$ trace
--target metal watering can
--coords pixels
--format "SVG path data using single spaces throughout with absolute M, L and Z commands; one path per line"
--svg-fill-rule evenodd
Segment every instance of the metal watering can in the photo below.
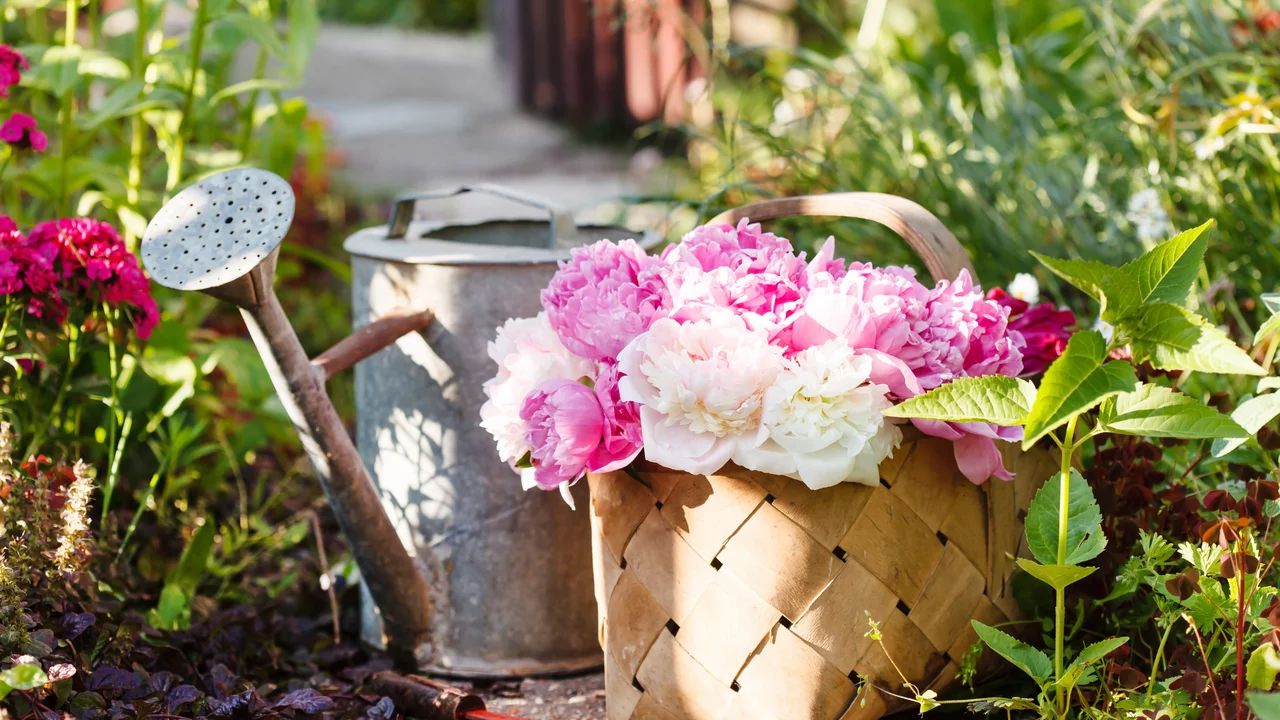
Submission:
M 493 677 L 573 672 L 598 666 L 602 660 L 597 631 L 588 512 L 570 510 L 556 493 L 522 490 L 517 476 L 497 457 L 491 436 L 479 426 L 484 384 L 497 371 L 486 350 L 498 327 L 509 318 L 534 316 L 541 310 L 539 295 L 571 248 L 603 239 L 632 239 L 649 248 L 661 241 L 655 233 L 640 234 L 618 227 L 576 224 L 572 216 L 542 201 L 499 187 L 478 184 L 399 199 L 389 225 L 364 229 L 343 244 L 352 257 L 354 324 L 376 323 L 399 307 L 431 308 L 436 321 L 424 335 L 407 335 L 356 368 L 357 439 L 363 461 L 371 468 L 401 538 L 429 567 L 435 610 L 431 672 L 462 677 Z M 472 223 L 412 222 L 417 203 L 466 193 L 484 193 L 535 209 L 547 219 L 501 218 Z M 391 623 L 365 604 L 363 638 L 374 642 Z M 576 489 L 579 502 L 585 502 L 585 486 Z

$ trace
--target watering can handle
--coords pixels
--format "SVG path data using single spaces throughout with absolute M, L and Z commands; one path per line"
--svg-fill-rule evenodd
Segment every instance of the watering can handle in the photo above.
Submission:
M 316 368 L 325 381 L 383 349 L 405 335 L 426 329 L 435 319 L 431 310 L 413 310 L 405 308 L 398 308 L 387 313 L 376 320 L 360 328 L 311 361 L 312 366 Z
M 460 185 L 456 187 L 400 197 L 395 203 L 386 239 L 403 239 L 407 234 L 418 201 L 444 199 L 471 192 L 481 192 L 545 211 L 550 215 L 551 233 L 549 242 L 551 248 L 572 247 L 576 242 L 576 223 L 571 213 L 549 202 L 505 187 L 484 183 L 469 185 Z
M 954 236 L 937 217 L 915 202 L 899 196 L 867 192 L 847 192 L 809 195 L 761 201 L 725 211 L 710 221 L 735 223 L 744 218 L 760 221 L 799 216 L 824 216 L 868 219 L 886 226 L 904 239 L 921 259 L 935 280 L 954 279 L 962 269 L 967 270 L 976 282 L 977 278 L 967 252 Z

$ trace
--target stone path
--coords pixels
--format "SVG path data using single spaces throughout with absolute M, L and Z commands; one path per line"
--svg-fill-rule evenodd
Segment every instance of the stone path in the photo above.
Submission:
M 418 33 L 389 28 L 326 26 L 320 34 L 317 48 L 299 93 L 331 123 L 333 142 L 347 153 L 346 178 L 360 190 L 391 195 L 478 181 L 494 182 L 546 198 L 576 211 L 634 192 L 646 181 L 632 170 L 632 158 L 615 150 L 584 146 L 561 127 L 518 111 L 513 89 L 496 59 L 492 42 L 487 35 L 463 36 Z M 434 219 L 456 220 L 490 212 L 512 213 L 510 204 L 471 197 L 432 204 L 427 210 Z

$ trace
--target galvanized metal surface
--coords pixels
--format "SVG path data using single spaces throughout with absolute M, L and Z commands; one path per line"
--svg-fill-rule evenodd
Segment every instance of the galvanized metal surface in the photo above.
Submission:
M 497 372 L 485 349 L 497 327 L 510 318 L 535 316 L 540 310 L 539 295 L 568 251 L 549 249 L 550 223 L 496 221 L 466 226 L 410 225 L 406 240 L 387 240 L 387 227 L 360 231 L 345 243 L 353 258 L 353 315 L 358 326 L 400 306 L 432 309 L 437 320 L 425 335 L 410 335 L 356 367 L 357 439 L 363 460 L 370 466 L 402 539 L 424 556 L 430 550 L 435 620 L 433 627 L 435 662 L 424 669 L 445 675 L 479 677 L 565 673 L 598 666 L 602 658 L 597 634 L 586 487 L 573 490 L 581 509 L 572 512 L 555 493 L 522 490 L 517 476 L 497 457 L 491 436 L 479 426 L 484 383 Z M 581 228 L 572 244 L 637 236 L 620 228 Z M 371 642 L 381 636 L 380 619 L 372 610 L 364 612 L 364 637 Z M 638 239 L 652 245 L 658 238 L 646 234 Z
M 293 216 L 293 194 L 285 180 L 264 171 L 236 170 L 210 177 L 176 195 L 149 224 L 140 249 L 145 265 L 157 283 L 177 289 L 200 290 L 238 306 L 274 385 L 323 486 L 371 594 L 396 631 L 386 645 L 399 664 L 415 666 L 426 660 L 417 653 L 431 650 L 423 644 L 431 619 L 430 592 L 412 557 L 400 543 L 366 469 L 324 389 L 325 372 L 311 363 L 271 288 L 279 246 Z

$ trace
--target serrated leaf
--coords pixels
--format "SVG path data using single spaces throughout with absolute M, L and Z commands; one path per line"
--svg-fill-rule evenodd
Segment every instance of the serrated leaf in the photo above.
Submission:
M 973 619 L 972 625 L 979 636 L 987 646 L 1027 674 L 1039 684 L 1045 683 L 1053 673 L 1052 661 L 1045 653 L 997 629 Z
M 1114 401 L 1103 407 L 1099 420 L 1108 432 L 1151 437 L 1164 437 L 1194 439 L 1219 438 L 1247 438 L 1249 433 L 1228 416 L 1170 388 L 1158 385 L 1142 384 L 1135 391 L 1118 395 Z
M 1280 313 L 1275 313 L 1266 321 L 1262 325 L 1255 334 L 1252 342 L 1255 346 L 1268 336 L 1280 329 Z
M 1188 295 L 1202 263 L 1206 247 L 1206 239 L 1201 236 L 1214 222 L 1211 220 L 1196 228 L 1188 230 L 1157 246 L 1140 257 L 1120 268 L 1136 281 L 1140 303 L 1166 302 L 1181 305 L 1185 304 Z
M 1137 385 L 1137 377 L 1132 366 L 1124 362 L 1103 363 L 1107 352 L 1107 343 L 1099 332 L 1091 330 L 1078 332 L 1072 336 L 1062 356 L 1049 367 L 1045 373 L 1031 412 L 1027 418 L 1023 448 L 1028 449 L 1039 439 L 1067 421 L 1070 417 L 1088 410 L 1109 397 L 1134 390 Z
M 1266 394 L 1251 399 L 1240 404 L 1231 414 L 1231 418 L 1247 432 L 1246 437 L 1216 441 L 1212 447 L 1214 457 L 1221 457 L 1236 449 L 1268 423 L 1280 414 L 1280 394 Z
M 1251 654 L 1247 663 L 1246 676 L 1248 687 L 1257 690 L 1271 690 L 1275 683 L 1276 677 L 1280 670 L 1280 658 L 1273 646 L 1268 643 L 1263 643 Z
M 1035 400 L 1036 390 L 1032 382 L 1000 375 L 958 378 L 929 392 L 904 401 L 885 410 L 883 414 L 890 417 L 927 419 L 949 422 L 989 422 L 1003 426 L 1019 425 L 1025 420 Z
M 1149 361 L 1155 368 L 1167 370 L 1186 370 L 1218 374 L 1265 375 L 1265 371 L 1221 331 L 1187 309 L 1168 303 L 1156 303 L 1142 308 L 1123 328 L 1131 339 L 1135 361 Z
M 1121 269 L 1097 261 L 1062 259 L 1050 257 L 1034 252 L 1030 253 L 1054 273 L 1074 286 L 1088 294 L 1102 305 L 1101 316 L 1109 321 L 1116 317 L 1122 317 L 1140 304 L 1137 282 Z
M 1264 293 L 1259 296 L 1265 306 L 1271 313 L 1280 313 L 1280 293 Z
M 1266 693 L 1258 691 L 1247 692 L 1247 704 L 1258 720 L 1280 720 L 1280 693 Z
M 1101 513 L 1088 484 L 1076 470 L 1072 469 L 1069 476 L 1066 543 L 1066 556 L 1059 563 L 1058 552 L 1060 543 L 1061 473 L 1055 474 L 1036 494 L 1029 507 L 1025 524 L 1028 546 L 1033 556 L 1043 565 L 1077 565 L 1098 556 L 1106 546 L 1106 538 L 1101 529 Z
M 1074 685 L 1084 673 L 1089 665 L 1102 659 L 1110 653 L 1121 647 L 1128 642 L 1129 637 L 1116 637 L 1087 645 L 1063 673 L 1063 680 L 1058 684 L 1068 687 Z
M 1040 564 L 1024 558 L 1019 558 L 1016 563 L 1029 574 L 1057 590 L 1062 589 L 1092 574 L 1098 568 L 1073 565 L 1062 565 Z

